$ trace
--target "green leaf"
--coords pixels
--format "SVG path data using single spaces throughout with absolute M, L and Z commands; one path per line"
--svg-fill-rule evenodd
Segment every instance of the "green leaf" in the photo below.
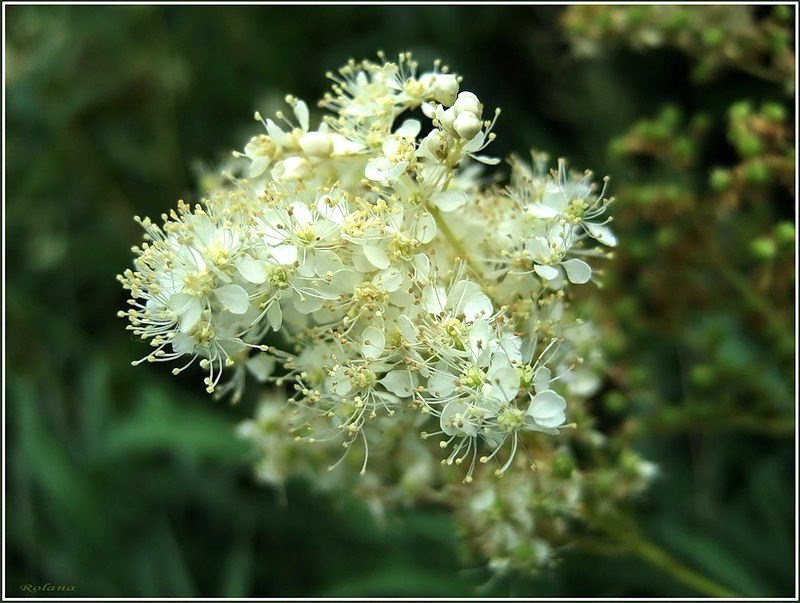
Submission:
M 177 395 L 175 390 L 146 385 L 137 397 L 139 404 L 130 415 L 121 420 L 120 425 L 108 435 L 106 450 L 110 460 L 127 455 L 167 451 L 192 459 L 204 458 L 232 462 L 243 459 L 248 449 L 246 444 L 237 438 L 234 431 L 235 423 L 224 418 L 213 410 L 213 404 L 205 395 L 199 396 L 199 400 L 188 400 Z M 210 405 L 207 410 L 203 405 Z

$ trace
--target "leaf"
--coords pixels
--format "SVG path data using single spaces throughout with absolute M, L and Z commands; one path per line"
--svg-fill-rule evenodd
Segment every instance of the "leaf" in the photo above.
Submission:
M 220 595 L 227 598 L 243 598 L 251 595 L 251 586 L 253 579 L 255 560 L 252 547 L 242 542 L 237 542 L 230 550 L 226 556 L 222 567 L 221 578 Z
M 132 414 L 123 419 L 118 427 L 108 434 L 107 453 L 111 458 L 121 458 L 131 454 L 171 452 L 190 458 L 209 458 L 233 461 L 241 458 L 246 451 L 246 445 L 234 436 L 234 425 L 210 410 L 205 410 L 193 400 L 191 404 L 179 403 L 170 397 L 167 390 L 148 385 L 140 391 L 140 403 Z

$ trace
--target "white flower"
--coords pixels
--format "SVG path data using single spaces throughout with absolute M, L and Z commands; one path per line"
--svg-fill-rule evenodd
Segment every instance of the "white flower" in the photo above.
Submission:
M 248 170 L 248 176 L 252 178 L 258 177 L 265 171 L 280 152 L 279 148 L 275 141 L 269 136 L 263 134 L 252 137 L 244 149 L 244 155 L 252 162 Z
M 421 76 L 419 81 L 424 90 L 423 96 L 449 107 L 455 102 L 459 88 L 458 79 L 454 74 L 446 73 L 426 73 Z
M 591 277 L 591 267 L 584 261 L 576 258 L 562 259 L 566 253 L 567 245 L 566 241 L 558 234 L 551 234 L 550 239 L 540 236 L 531 237 L 527 243 L 527 248 L 531 258 L 534 262 L 534 271 L 543 279 L 550 282 L 556 288 L 560 288 L 564 272 L 570 283 L 581 284 L 588 282 Z
M 439 62 L 421 76 L 411 55 L 403 52 L 396 60 L 352 61 L 330 76 L 334 85 L 318 105 L 328 112 L 313 129 L 308 104 L 292 96 L 285 98 L 292 111 L 262 121 L 265 131 L 249 139 L 241 154 L 250 164 L 214 179 L 209 196 L 193 207 L 181 201 L 159 227 L 144 218 L 145 242 L 135 249 L 134 267 L 119 277 L 130 293 L 129 328 L 153 347 L 141 361 L 182 361 L 175 373 L 199 361 L 207 391 L 240 397 L 247 379 L 271 384 L 292 394 L 288 400 L 268 400 L 241 432 L 267 455 L 258 472 L 264 480 L 279 481 L 299 466 L 315 473 L 320 484 L 350 484 L 380 506 L 384 496 L 403 502 L 444 485 L 451 473 L 437 470 L 439 448 L 445 465 L 465 464 L 465 481 L 488 479 L 480 464 L 496 463 L 500 475 L 520 465 L 519 447 L 547 454 L 548 438 L 528 433 L 557 434 L 566 422 L 566 401 L 587 396 L 597 385 L 597 346 L 578 321 L 580 309 L 568 303 L 571 286 L 591 281 L 597 243 L 612 246 L 618 243 L 604 214 L 609 202 L 586 175 L 570 175 L 562 161 L 552 174 L 536 155 L 532 167 L 513 159 L 511 184 L 503 189 L 488 169 L 500 159 L 481 155 L 496 136 L 492 131 L 500 110 L 485 119 L 484 104 Z M 528 510 L 533 484 L 502 494 L 519 529 L 493 530 L 488 535 L 507 556 L 495 556 L 495 565 L 505 567 L 524 537 L 533 555 L 547 556 Z M 349 482 L 346 455 L 357 446 L 363 479 Z M 371 449 L 381 457 L 376 470 L 367 470 Z M 474 505 L 474 515 L 489 514 L 490 502 Z M 320 478 L 319 467 L 341 467 L 329 477 Z
M 440 421 L 441 428 L 444 433 L 448 435 L 459 435 L 469 437 L 473 437 L 477 435 L 482 417 L 480 413 L 472 406 L 459 400 L 453 400 L 447 404 L 441 412 Z
M 365 175 L 368 179 L 386 184 L 390 183 L 399 177 L 414 158 L 416 153 L 415 138 L 420 131 L 421 125 L 418 120 L 409 119 L 404 122 L 396 132 L 385 139 L 382 145 L 383 156 L 372 159 L 368 162 L 365 168 Z

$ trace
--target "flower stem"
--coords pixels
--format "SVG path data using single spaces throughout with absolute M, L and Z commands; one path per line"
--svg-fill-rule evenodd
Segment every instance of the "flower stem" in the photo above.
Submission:
M 591 552 L 610 554 L 626 552 L 637 556 L 651 565 L 665 572 L 679 582 L 708 597 L 723 598 L 742 598 L 740 595 L 695 571 L 674 558 L 662 548 L 646 539 L 632 519 L 612 514 L 597 515 L 589 510 L 586 518 L 592 526 L 605 534 L 610 539 L 603 542 L 594 542 L 587 540 L 577 543 L 583 548 Z M 617 549 L 606 546 L 617 544 Z
M 687 567 L 672 557 L 660 547 L 637 536 L 624 541 L 630 551 L 652 565 L 666 572 L 680 582 L 702 594 L 710 597 L 731 598 L 741 598 L 738 594 Z
M 493 296 L 481 268 L 477 265 L 459 239 L 458 239 L 450 228 L 440 210 L 436 207 L 426 204 L 426 209 L 430 212 L 434 219 L 439 230 L 461 260 L 463 260 L 478 283 L 483 291 L 490 299 L 495 309 L 499 309 L 502 305 Z

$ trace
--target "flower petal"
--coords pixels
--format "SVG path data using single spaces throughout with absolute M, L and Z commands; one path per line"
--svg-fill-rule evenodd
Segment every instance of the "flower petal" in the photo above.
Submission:
M 478 318 L 492 316 L 493 308 L 490 298 L 483 293 L 479 292 L 470 296 L 464 301 L 463 308 L 464 317 L 467 322 L 471 322 Z
M 456 377 L 445 370 L 437 370 L 434 374 L 429 377 L 426 389 L 433 397 L 440 399 L 446 398 L 448 396 L 455 390 L 455 385 Z
M 405 170 L 408 162 L 402 162 L 395 164 L 385 157 L 378 157 L 370 160 L 365 167 L 365 176 L 367 179 L 380 182 L 394 180 Z
M 549 389 L 551 378 L 551 373 L 550 369 L 544 366 L 540 366 L 534 373 L 533 380 L 534 387 L 536 392 L 539 393 Z
M 373 359 L 378 358 L 383 352 L 385 348 L 385 336 L 381 330 L 373 326 L 368 326 L 362 333 L 362 344 L 361 349 L 362 353 L 366 358 Z
M 402 286 L 404 279 L 404 274 L 399 269 L 392 267 L 381 272 L 378 280 L 382 289 L 390 293 L 398 290 Z
M 419 120 L 413 119 L 406 119 L 403 123 L 394 133 L 396 136 L 405 137 L 409 137 L 413 138 L 417 136 L 421 129 L 421 124 Z
M 307 104 L 302 100 L 298 100 L 293 107 L 294 113 L 297 118 L 302 130 L 305 132 L 307 132 L 309 128 L 309 110 Z
M 471 153 L 476 152 L 480 149 L 483 144 L 485 140 L 485 134 L 483 131 L 479 131 L 477 135 L 472 138 L 467 144 L 463 146 L 463 151 L 466 153 Z
M 256 178 L 264 173 L 264 172 L 269 166 L 271 162 L 270 158 L 266 157 L 258 157 L 253 159 L 247 171 L 248 177 L 251 178 Z
M 282 309 L 278 301 L 274 301 L 270 306 L 267 311 L 266 316 L 269 323 L 271 327 L 275 332 L 279 331 L 282 325 L 283 315 Z
M 350 379 L 346 377 L 344 377 L 337 380 L 334 385 L 333 390 L 337 395 L 343 396 L 349 393 L 352 389 L 352 383 Z
M 415 225 L 414 234 L 415 238 L 421 243 L 425 244 L 433 240 L 437 232 L 437 227 L 434 218 L 428 212 L 424 212 L 418 219 Z
M 413 259 L 414 271 L 414 278 L 421 284 L 428 282 L 431 270 L 431 263 L 429 257 L 426 255 L 421 253 L 415 255 Z
M 481 319 L 475 321 L 469 332 L 468 339 L 473 358 L 477 364 L 480 358 L 489 352 L 489 343 L 491 334 L 488 321 Z
M 442 191 L 432 196 L 431 202 L 442 211 L 447 212 L 453 211 L 464 205 L 467 201 L 467 194 L 462 191 Z
M 477 427 L 468 420 L 467 414 L 469 410 L 469 406 L 457 400 L 453 400 L 446 405 L 441 414 L 440 419 L 441 429 L 448 435 L 458 435 L 475 436 L 477 433 Z
M 540 264 L 534 264 L 534 271 L 540 276 L 544 279 L 549 281 L 555 279 L 559 276 L 559 272 L 557 268 L 552 266 Z
M 447 296 L 444 288 L 440 285 L 428 285 L 423 289 L 422 298 L 422 304 L 424 309 L 430 313 L 436 315 L 441 314 L 444 310 L 447 300 Z
M 313 296 L 296 292 L 292 302 L 297 311 L 303 314 L 309 314 L 318 310 L 323 306 L 324 300 L 320 296 L 316 295 Z
M 246 363 L 247 369 L 255 376 L 258 381 L 263 382 L 267 380 L 271 376 L 276 364 L 275 358 L 266 354 L 258 354 L 248 359 Z
M 264 264 L 260 262 L 248 255 L 244 255 L 237 261 L 236 266 L 240 274 L 249 282 L 257 284 L 263 283 L 266 279 L 266 272 Z
M 180 330 L 184 333 L 188 333 L 200 319 L 203 307 L 198 298 L 187 295 L 186 297 L 190 298 L 178 313 L 180 314 Z M 179 296 L 186 295 L 185 294 L 172 295 L 171 301 Z
M 379 382 L 389 391 L 402 398 L 407 398 L 412 396 L 415 386 L 415 382 L 412 374 L 406 370 L 393 370 L 386 374 Z
M 171 342 L 173 350 L 177 353 L 184 354 L 190 354 L 194 352 L 195 341 L 191 336 L 178 332 L 173 338 Z
M 552 390 L 546 390 L 539 393 L 534 396 L 526 413 L 537 425 L 546 429 L 553 429 L 562 425 L 566 419 L 565 413 L 566 403 L 564 398 Z
M 287 141 L 288 135 L 276 124 L 270 119 L 266 119 L 266 127 L 269 135 L 274 141 L 280 145 L 284 145 Z
M 603 224 L 599 224 L 584 222 L 583 226 L 591 237 L 595 239 L 602 244 L 611 247 L 617 246 L 617 238 L 609 228 Z
M 491 157 L 483 155 L 470 155 L 473 159 L 483 164 L 488 165 L 496 165 L 500 162 L 500 158 L 495 157 Z
M 396 326 L 407 343 L 416 344 L 418 340 L 417 333 L 417 329 L 413 322 L 406 315 L 401 315 L 396 320 Z
M 555 209 L 542 203 L 535 203 L 528 206 L 526 210 L 529 215 L 539 218 L 548 219 L 559 215 L 559 212 Z
M 363 248 L 364 254 L 367 259 L 375 268 L 383 270 L 389 267 L 390 263 L 389 257 L 382 248 L 374 245 L 364 245 Z
M 582 284 L 588 282 L 591 277 L 591 267 L 584 261 L 577 259 L 570 259 L 562 263 L 568 279 L 575 284 Z
M 279 245 L 271 249 L 271 253 L 276 262 L 282 265 L 293 265 L 297 259 L 298 253 L 297 247 L 293 245 Z
M 515 369 L 505 364 L 498 368 L 492 366 L 488 374 L 492 387 L 497 393 L 496 398 L 506 402 L 510 402 L 516 397 L 519 390 L 519 375 Z
M 242 314 L 246 313 L 250 305 L 249 295 L 245 289 L 238 285 L 230 284 L 219 288 L 214 291 L 217 298 L 224 307 L 230 312 L 234 314 Z

